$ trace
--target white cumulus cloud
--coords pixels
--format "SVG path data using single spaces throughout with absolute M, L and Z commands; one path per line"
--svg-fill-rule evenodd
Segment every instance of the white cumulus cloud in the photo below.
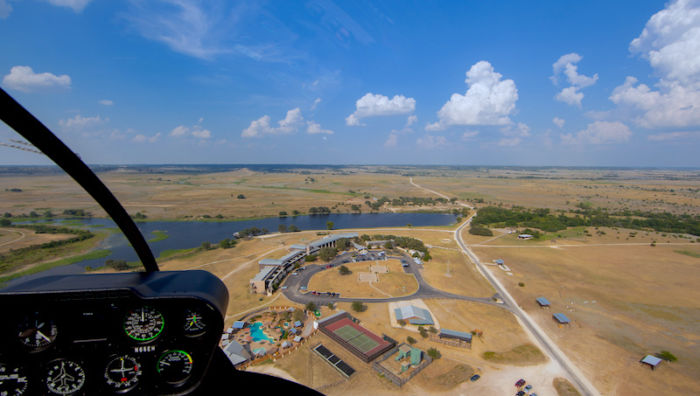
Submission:
M 98 103 L 105 106 L 111 106 L 115 103 L 111 100 L 107 99 L 103 99 L 98 102 Z
M 700 138 L 700 131 L 679 131 L 675 132 L 669 132 L 649 135 L 647 140 L 654 141 L 664 141 L 677 140 L 691 138 Z
M 593 85 L 598 79 L 598 73 L 590 77 L 578 73 L 578 68 L 577 63 L 581 61 L 582 57 L 575 53 L 562 55 L 553 65 L 553 74 L 550 78 L 555 85 L 558 84 L 559 76 L 563 73 L 570 86 L 563 89 L 555 96 L 556 100 L 572 105 L 581 106 L 581 102 L 584 96 L 580 89 Z
M 317 108 L 318 104 L 320 104 L 322 100 L 321 98 L 316 98 L 313 103 L 310 109 L 313 110 L 315 110 Z
M 320 126 L 320 124 L 313 121 L 308 121 L 307 124 L 307 133 L 310 134 L 331 134 L 335 133 L 332 130 L 324 129 Z
M 169 134 L 170 136 L 177 137 L 182 137 L 191 136 L 202 140 L 209 139 L 212 135 L 210 131 L 202 127 L 201 124 L 204 118 L 200 118 L 197 124 L 191 127 L 180 125 L 174 128 Z
M 57 6 L 65 7 L 73 9 L 74 12 L 79 13 L 86 7 L 91 0 L 47 0 L 51 4 Z
M 387 139 L 384 144 L 384 146 L 389 148 L 398 146 L 398 139 L 399 135 L 398 131 L 392 131 L 389 135 Z
M 630 51 L 638 54 L 647 59 L 660 77 L 654 88 L 639 82 L 634 76 L 628 76 L 623 84 L 615 88 L 609 99 L 614 103 L 634 111 L 634 122 L 646 128 L 683 127 L 700 125 L 700 0 L 679 0 L 670 3 L 662 10 L 652 16 L 639 36 L 630 43 Z
M 133 137 L 131 141 L 138 143 L 143 143 L 147 142 L 149 143 L 153 143 L 157 142 L 161 135 L 161 133 L 159 132 L 151 136 L 147 136 L 142 134 L 138 134 Z
M 569 144 L 601 144 L 620 143 L 628 141 L 632 133 L 626 125 L 620 122 L 598 121 L 588 124 L 587 128 L 574 134 L 561 134 L 562 143 Z
M 77 115 L 71 118 L 63 120 L 59 120 L 59 124 L 63 129 L 68 130 L 77 131 L 95 127 L 103 124 L 109 120 L 107 119 L 103 119 L 99 116 L 88 117 L 84 117 L 80 115 Z
M 277 127 L 272 126 L 270 123 L 271 119 L 267 114 L 256 120 L 252 121 L 248 128 L 243 130 L 241 136 L 245 138 L 260 137 L 267 135 L 272 135 L 289 134 L 297 131 L 303 123 L 303 117 L 299 108 L 295 108 L 288 111 L 284 119 L 280 120 Z
M 360 120 L 367 117 L 384 116 L 412 113 L 415 109 L 415 99 L 406 97 L 402 95 L 396 95 L 390 99 L 386 96 L 378 94 L 368 93 L 356 101 L 356 110 L 346 118 L 346 124 L 352 126 L 361 125 Z
M 3 84 L 9 88 L 27 92 L 48 88 L 57 87 L 70 87 L 71 83 L 71 78 L 67 75 L 62 75 L 58 76 L 48 72 L 40 73 L 35 73 L 31 67 L 27 66 L 15 66 L 11 68 L 10 73 L 4 76 L 3 80 Z
M 554 117 L 552 121 L 552 122 L 560 128 L 562 128 L 565 124 L 565 120 L 557 117 Z
M 480 61 L 472 66 L 466 73 L 466 82 L 469 88 L 464 95 L 456 93 L 452 95 L 449 101 L 445 103 L 438 113 L 439 121 L 427 126 L 426 130 L 440 130 L 452 125 L 505 125 L 511 122 L 509 116 L 514 110 L 518 95 L 517 89 L 513 80 L 509 79 L 503 80 L 501 74 L 496 72 L 490 63 L 486 61 Z
M 203 129 L 195 129 L 192 131 L 192 135 L 195 137 L 202 139 L 208 139 L 211 137 L 211 133 L 209 130 Z
M 467 131 L 462 134 L 461 139 L 463 141 L 468 141 L 473 140 L 478 134 L 479 136 L 479 131 Z

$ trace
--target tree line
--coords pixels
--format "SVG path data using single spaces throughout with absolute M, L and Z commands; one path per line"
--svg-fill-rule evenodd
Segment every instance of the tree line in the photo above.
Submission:
M 583 226 L 606 227 L 615 227 L 635 229 L 652 229 L 659 232 L 684 233 L 700 236 L 700 215 L 681 214 L 677 215 L 667 212 L 647 212 L 626 210 L 612 213 L 600 208 L 593 209 L 585 205 L 580 205 L 578 210 L 573 211 L 574 216 L 567 216 L 562 213 L 554 216 L 548 208 L 528 209 L 516 206 L 510 209 L 490 206 L 479 209 L 478 214 L 471 223 L 476 226 L 483 226 L 499 224 L 510 227 L 524 226 L 538 229 L 548 232 L 556 232 L 570 227 Z

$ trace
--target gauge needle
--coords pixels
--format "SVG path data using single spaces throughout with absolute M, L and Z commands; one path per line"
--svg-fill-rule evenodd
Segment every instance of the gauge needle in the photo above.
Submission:
M 141 321 L 144 321 L 145 320 L 145 316 L 143 308 L 141 311 Z
M 165 361 L 162 361 L 159 363 L 167 366 L 171 366 L 169 365 L 171 364 Z
M 47 341 L 50 342 L 51 342 L 51 339 L 49 338 L 40 331 L 39 332 L 38 329 L 36 333 Z

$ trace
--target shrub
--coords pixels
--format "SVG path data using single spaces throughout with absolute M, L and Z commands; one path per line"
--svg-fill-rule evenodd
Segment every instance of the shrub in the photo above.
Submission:
M 408 343 L 412 345 L 418 342 L 417 341 L 417 340 L 410 336 L 408 336 L 406 340 L 407 340 Z
M 315 311 L 317 310 L 317 306 L 312 302 L 310 302 L 306 304 L 306 310 L 309 311 Z
M 523 287 L 526 285 L 522 282 L 519 282 L 518 285 L 519 287 Z
M 429 348 L 427 352 L 430 357 L 435 360 L 441 358 L 441 353 L 435 348 Z
M 397 321 L 399 325 L 403 327 L 406 326 L 407 322 L 404 319 L 400 319 Z
M 342 265 L 341 267 L 340 265 L 339 271 L 340 275 L 348 275 L 352 273 L 352 272 L 349 268 L 344 265 Z
M 421 337 L 426 338 L 428 337 L 428 333 L 426 329 L 421 326 L 420 328 L 419 326 L 419 332 L 421 336 Z
M 469 233 L 474 235 L 487 236 L 493 236 L 493 232 L 489 229 L 487 227 L 476 225 L 472 225 L 469 230 Z
M 677 361 L 677 357 L 670 352 L 665 350 L 663 350 L 655 355 L 657 356 L 657 357 L 664 360 L 671 362 L 673 362 Z
M 354 301 L 351 306 L 354 311 L 358 312 L 362 312 L 366 311 L 367 307 L 366 305 L 359 301 Z

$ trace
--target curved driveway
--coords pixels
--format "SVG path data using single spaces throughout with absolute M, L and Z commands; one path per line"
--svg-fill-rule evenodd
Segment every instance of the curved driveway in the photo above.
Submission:
M 326 265 L 322 265 L 314 264 L 305 266 L 304 270 L 297 271 L 297 275 L 290 274 L 284 284 L 288 288 L 282 292 L 286 297 L 292 301 L 299 303 L 306 304 L 312 302 L 317 305 L 325 305 L 332 302 L 350 302 L 359 301 L 369 303 L 382 303 L 400 301 L 421 298 L 435 298 L 454 299 L 484 303 L 509 309 L 502 304 L 494 302 L 492 298 L 482 297 L 473 297 L 444 292 L 429 285 L 422 276 L 417 265 L 408 257 L 391 257 L 394 258 L 404 260 L 409 264 L 405 272 L 413 274 L 418 282 L 418 290 L 414 293 L 407 296 L 382 298 L 347 298 L 341 296 L 337 297 L 325 294 L 314 295 L 309 292 L 303 293 L 300 291 L 300 287 L 308 287 L 308 283 L 312 276 L 321 271 L 326 270 L 335 270 L 344 260 L 349 258 L 349 254 L 344 254 L 334 259 L 330 264 L 332 268 L 326 269 Z

